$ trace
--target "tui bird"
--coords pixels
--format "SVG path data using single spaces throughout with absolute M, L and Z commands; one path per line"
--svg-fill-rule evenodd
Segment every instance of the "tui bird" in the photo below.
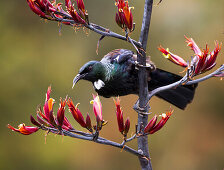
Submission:
M 114 96 L 122 96 L 130 94 L 139 94 L 138 69 L 140 66 L 137 61 L 137 55 L 134 54 L 134 52 L 126 49 L 117 49 L 110 52 L 103 57 L 101 61 L 90 61 L 83 65 L 76 76 L 73 81 L 73 87 L 80 79 L 87 80 L 92 82 L 95 90 L 99 95 L 108 98 Z M 170 89 L 157 94 L 157 97 L 161 98 L 181 109 L 184 109 L 193 99 L 195 91 L 197 84 L 192 85 L 180 86 L 174 89 Z M 151 69 L 147 69 L 148 71 L 148 87 L 149 91 L 153 90 L 153 89 L 173 83 L 181 79 L 182 77 L 166 71 L 156 68 L 149 58 L 147 60 L 147 65 L 151 67 Z

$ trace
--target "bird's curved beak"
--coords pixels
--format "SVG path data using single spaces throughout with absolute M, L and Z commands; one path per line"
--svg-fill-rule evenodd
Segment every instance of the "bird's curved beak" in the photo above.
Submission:
M 78 81 L 84 77 L 85 77 L 86 74 L 77 74 L 73 80 L 73 84 L 72 89 Z

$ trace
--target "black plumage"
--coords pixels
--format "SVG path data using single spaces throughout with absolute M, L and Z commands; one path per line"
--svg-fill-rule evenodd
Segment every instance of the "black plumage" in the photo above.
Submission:
M 104 97 L 121 96 L 132 94 L 139 94 L 138 70 L 137 57 L 132 51 L 124 49 L 118 49 L 112 51 L 103 57 L 101 61 L 90 61 L 81 67 L 78 75 L 74 78 L 73 83 L 73 87 L 80 79 L 87 80 L 92 82 L 95 90 L 98 94 Z M 197 84 L 193 85 L 181 86 L 174 89 L 167 90 L 159 93 L 157 96 L 165 100 L 183 110 L 193 99 L 195 91 Z M 154 67 L 155 69 L 150 71 L 150 68 L 148 71 L 148 85 L 149 91 L 153 90 L 153 89 L 173 83 L 181 79 L 182 77 L 177 75 Z M 154 66 L 154 65 L 148 57 L 147 61 L 147 65 Z

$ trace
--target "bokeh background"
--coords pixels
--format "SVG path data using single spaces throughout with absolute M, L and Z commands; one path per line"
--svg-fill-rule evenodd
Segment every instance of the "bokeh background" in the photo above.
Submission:
M 94 119 L 91 106 L 89 102 L 94 92 L 91 83 L 82 81 L 73 89 L 71 88 L 73 78 L 83 64 L 90 60 L 100 60 L 103 55 L 116 48 L 126 48 L 134 50 L 130 44 L 113 38 L 105 38 L 101 43 L 99 50 L 99 55 L 96 55 L 96 45 L 100 35 L 87 31 L 88 35 L 81 29 L 75 32 L 71 27 L 63 26 L 60 37 L 57 23 L 42 20 L 30 10 L 25 0 L 12 0 L 10 1 L 1 1 L 0 10 L 0 114 L 0 169 L 44 169 L 100 169 L 104 170 L 123 169 L 135 170 L 140 168 L 139 163 L 136 157 L 118 149 L 89 142 L 58 136 L 52 134 L 48 135 L 46 144 L 43 130 L 30 136 L 25 136 L 14 133 L 5 127 L 9 123 L 14 126 L 23 122 L 30 126 L 29 115 L 35 113 L 37 106 L 44 103 L 47 86 L 52 85 L 52 97 L 57 101 L 68 94 L 74 99 L 75 103 L 80 102 L 80 108 L 83 113 L 89 112 Z M 214 78 L 200 84 L 192 104 L 184 111 L 175 108 L 174 113 L 164 129 L 149 137 L 150 152 L 153 168 L 157 170 L 171 169 L 192 170 L 220 170 L 224 168 L 224 82 Z M 152 56 L 152 60 L 156 63 L 157 67 L 178 73 L 183 69 L 165 60 L 157 49 L 160 44 L 171 49 L 174 53 L 182 55 L 187 61 L 193 53 L 186 46 L 184 36 L 193 37 L 200 47 L 204 48 L 207 41 L 211 50 L 214 48 L 214 39 L 224 43 L 224 0 L 164 0 L 164 2 L 153 10 L 147 54 Z M 113 0 L 98 0 L 90 1 L 84 0 L 88 10 L 90 21 L 109 28 L 114 31 L 122 34 L 120 28 L 114 23 L 115 8 Z M 109 124 L 103 128 L 102 135 L 118 142 L 123 140 L 117 129 L 114 105 L 112 99 L 102 99 L 104 119 L 109 120 Z M 137 115 L 131 108 L 138 96 L 130 95 L 120 99 L 123 107 L 125 117 L 129 116 L 131 120 L 131 132 L 134 132 Z M 130 6 L 136 7 L 133 11 L 136 29 L 130 36 L 138 41 L 141 23 L 144 1 L 130 0 Z M 157 98 L 153 98 L 150 104 L 152 108 L 153 115 L 161 113 L 170 108 L 169 104 Z M 219 67 L 224 62 L 224 53 L 222 48 L 217 61 Z M 80 128 L 67 112 L 73 125 L 78 129 Z M 129 144 L 136 148 L 135 141 Z M 55 108 L 59 107 L 57 102 Z

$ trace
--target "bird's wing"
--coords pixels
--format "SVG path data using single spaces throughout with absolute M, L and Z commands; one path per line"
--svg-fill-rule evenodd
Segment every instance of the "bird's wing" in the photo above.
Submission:
M 133 60 L 133 56 L 134 52 L 130 50 L 122 49 L 118 49 L 114 50 L 110 52 L 102 58 L 101 62 L 104 63 L 116 63 L 120 64 L 130 59 Z
M 146 65 L 153 65 L 155 68 L 155 64 L 151 61 L 151 57 L 149 56 L 147 56 L 146 59 Z M 137 55 L 133 55 L 133 59 L 135 62 L 136 64 L 137 60 Z

